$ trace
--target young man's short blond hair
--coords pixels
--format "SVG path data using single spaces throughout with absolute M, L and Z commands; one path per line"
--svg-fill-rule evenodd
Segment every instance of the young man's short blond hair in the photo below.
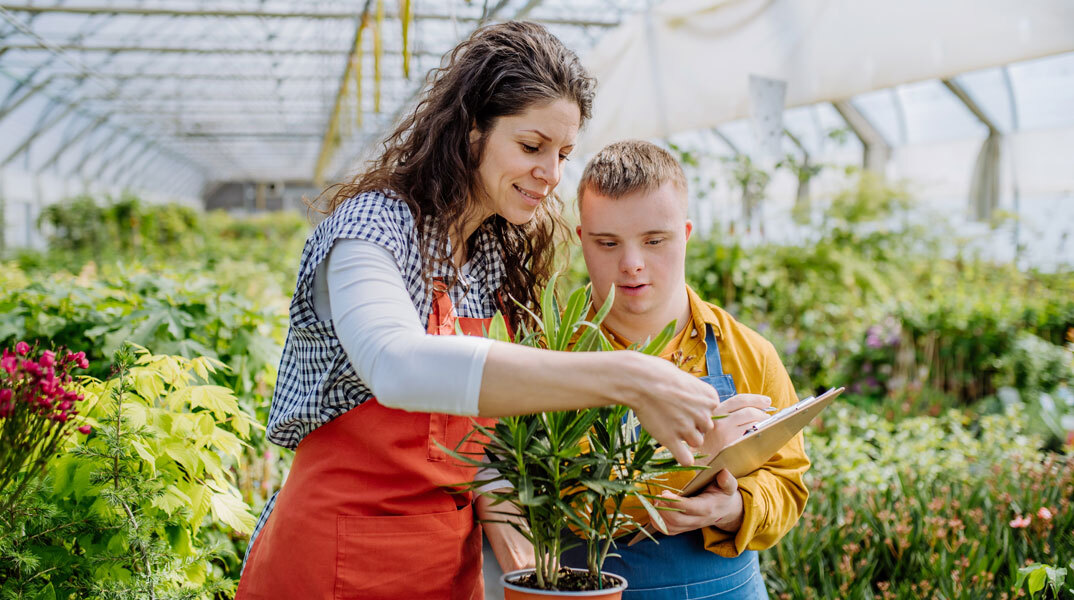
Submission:
M 577 199 L 580 209 L 585 191 L 591 190 L 603 196 L 615 199 L 639 191 L 646 192 L 656 190 L 669 181 L 683 193 L 684 199 L 688 190 L 686 178 L 682 167 L 668 151 L 652 143 L 641 140 L 626 140 L 607 145 L 587 163 L 578 186 Z

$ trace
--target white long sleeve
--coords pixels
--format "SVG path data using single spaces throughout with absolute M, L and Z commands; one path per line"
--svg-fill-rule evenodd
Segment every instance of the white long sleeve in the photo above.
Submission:
M 320 319 L 330 317 L 340 343 L 359 376 L 382 405 L 409 411 L 434 412 L 462 415 L 477 415 L 481 380 L 485 360 L 492 341 L 480 337 L 428 335 L 408 292 L 398 267 L 390 251 L 372 242 L 354 239 L 340 239 L 335 242 L 328 256 L 320 265 L 314 277 L 314 308 Z

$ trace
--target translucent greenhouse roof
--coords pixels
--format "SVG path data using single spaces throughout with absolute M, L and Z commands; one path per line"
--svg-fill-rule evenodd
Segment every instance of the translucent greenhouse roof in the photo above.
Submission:
M 644 0 L 411 0 L 407 2 L 368 0 L 136 0 L 0 1 L 0 168 L 198 197 L 208 183 L 226 181 L 310 181 L 318 173 L 330 178 L 348 173 L 415 96 L 426 73 L 438 65 L 442 55 L 482 22 L 522 17 L 542 22 L 585 59 L 604 35 L 654 3 Z M 1001 132 L 1074 128 L 1074 56 L 1073 52 L 974 71 L 953 77 Z M 987 128 L 940 80 L 931 79 L 861 94 L 847 100 L 875 127 L 886 143 L 894 147 L 986 136 Z M 787 109 L 783 123 L 813 153 L 823 149 L 828 131 L 845 125 L 843 118 L 828 102 Z M 720 125 L 720 134 L 739 151 L 749 152 L 753 143 L 748 122 L 738 121 Z M 404 73 L 404 38 L 400 7 L 410 5 L 408 71 Z M 378 6 L 382 6 L 380 84 L 375 49 Z M 351 60 L 357 37 L 360 60 Z M 356 36 L 364 14 L 367 20 L 360 37 Z
M 543 22 L 569 46 L 583 54 L 605 31 L 644 6 L 644 0 L 415 0 L 397 3 L 378 0 L 70 1 L 48 2 L 0 2 L 0 168 L 9 165 L 31 172 L 54 172 L 64 177 L 162 189 L 197 197 L 206 182 L 236 180 L 275 181 L 312 179 L 318 170 L 329 176 L 350 170 L 364 147 L 379 137 L 416 92 L 427 71 L 439 65 L 440 57 L 482 22 L 521 18 Z M 367 20 L 360 42 L 361 101 L 357 103 L 356 75 L 348 69 L 363 14 Z M 408 76 L 404 70 L 401 6 L 410 5 Z M 378 7 L 382 7 L 380 69 L 374 49 Z

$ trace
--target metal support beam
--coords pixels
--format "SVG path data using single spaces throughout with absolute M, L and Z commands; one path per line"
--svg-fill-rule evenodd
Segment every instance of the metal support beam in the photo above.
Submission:
M 1 120 L 16 109 L 28 99 L 51 83 L 53 79 L 52 77 L 48 77 L 27 91 L 16 100 L 15 100 L 9 105 L 0 108 L 0 120 Z M 18 88 L 16 86 L 16 90 L 12 90 L 13 94 Z
M 44 13 L 136 15 L 143 16 L 251 18 L 270 19 L 282 19 L 293 18 L 311 20 L 347 20 L 355 18 L 356 12 L 323 12 L 319 11 L 285 12 L 246 10 L 184 10 L 160 8 L 99 6 L 44 6 L 3 3 L 0 7 L 11 11 L 37 14 Z M 537 21 L 548 24 L 611 28 L 619 25 L 619 21 L 607 20 L 593 20 L 562 18 L 544 18 Z M 422 13 L 413 15 L 414 20 L 434 20 L 476 23 L 481 21 L 480 17 L 454 15 L 447 13 Z M 492 20 L 506 2 L 502 1 L 484 20 Z M 385 11 L 385 18 L 397 20 L 400 15 L 396 12 Z M 515 18 L 523 18 L 530 11 L 523 9 Z
M 103 78 L 120 81 L 144 79 L 151 80 L 188 81 L 195 80 L 241 82 L 254 81 L 318 81 L 328 79 L 338 79 L 338 71 L 325 71 L 323 75 L 313 75 L 306 71 L 302 73 L 263 74 L 259 73 L 242 74 L 230 73 L 193 73 L 189 74 L 179 73 L 120 73 L 102 72 L 98 73 L 99 78 Z M 50 75 L 54 78 L 85 78 L 85 73 L 60 72 Z
M 710 128 L 712 134 L 724 143 L 731 151 L 736 156 L 740 156 L 742 153 L 738 146 L 717 127 Z
M 93 158 L 99 156 L 101 152 L 118 139 L 118 136 L 108 135 L 102 141 L 87 152 L 83 153 L 82 158 L 76 166 L 71 171 L 66 174 L 70 177 L 76 174 L 81 174 L 86 164 Z
M 137 159 L 132 162 L 127 170 L 126 175 L 121 175 L 116 183 L 121 187 L 127 187 L 136 179 L 139 174 L 144 173 L 147 168 L 160 157 L 159 152 L 152 151 L 148 151 L 140 154 Z
M 968 110 L 980 121 L 988 128 L 990 135 L 999 132 L 999 129 L 980 106 L 969 94 L 962 86 L 952 79 L 942 79 L 941 82 L 964 106 Z
M 92 122 L 68 140 L 61 142 L 59 149 L 44 163 L 34 172 L 39 174 L 54 165 L 64 153 L 73 148 L 76 143 L 86 135 L 95 130 L 108 119 L 110 115 L 105 115 Z
M 988 129 L 988 135 L 983 144 L 975 162 L 969 190 L 969 207 L 971 212 L 978 221 L 989 220 L 999 203 L 999 174 L 1003 136 L 998 127 L 966 90 L 954 79 L 941 79 L 943 84 L 962 104 L 970 112 Z
M 179 46 L 121 46 L 69 44 L 56 45 L 53 49 L 32 43 L 6 43 L 0 46 L 0 50 L 40 51 L 89 52 L 96 52 L 112 54 L 123 53 L 184 54 L 276 55 L 315 55 L 319 56 L 348 55 L 351 50 L 336 48 L 271 48 L 237 47 L 233 48 L 221 47 L 198 48 Z M 414 56 L 441 56 L 441 54 L 425 51 L 419 51 L 412 54 Z M 385 49 L 386 55 L 401 54 L 401 49 Z
M 147 141 L 143 146 L 141 151 L 135 153 L 128 158 L 121 162 L 118 162 L 112 175 L 112 181 L 118 186 L 123 180 L 128 178 L 132 168 L 147 155 L 152 148 L 151 144 Z
M 19 155 L 28 149 L 31 145 L 41 134 L 50 129 L 75 110 L 76 105 L 71 104 L 63 111 L 45 123 L 38 125 L 27 139 L 21 144 L 2 161 L 0 161 L 0 168 L 4 167 Z
M 140 137 L 136 137 L 129 140 L 126 144 L 121 147 L 120 151 L 115 153 L 111 159 L 102 160 L 101 164 L 91 179 L 95 181 L 103 181 L 103 175 L 107 170 L 116 166 L 124 156 L 134 148 L 140 144 L 143 148 L 148 145 L 148 141 Z
M 883 174 L 891 153 L 891 148 L 877 128 L 848 100 L 842 100 L 831 103 L 864 147 L 863 165 L 866 170 L 877 173 Z

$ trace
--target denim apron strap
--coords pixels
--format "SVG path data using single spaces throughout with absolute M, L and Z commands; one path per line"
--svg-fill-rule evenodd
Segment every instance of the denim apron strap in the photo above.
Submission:
M 747 551 L 734 558 L 724 558 L 705 549 L 701 531 L 692 531 L 674 536 L 655 535 L 659 544 L 647 539 L 633 546 L 625 545 L 631 536 L 621 538 L 617 547 L 605 562 L 604 570 L 625 577 L 629 586 L 623 593 L 624 600 L 676 600 L 699 599 L 726 600 L 767 600 L 768 596 L 759 567 L 757 551 Z M 710 325 L 706 330 L 706 365 L 708 374 L 700 379 L 716 388 L 722 401 L 736 393 L 736 387 L 731 375 L 724 373 L 718 347 L 713 330 Z M 563 554 L 563 565 L 586 569 L 586 550 L 584 545 L 574 547 Z
M 706 349 L 706 369 L 708 374 L 700 378 L 714 387 L 723 401 L 737 393 L 737 389 L 731 375 L 723 372 L 720 354 L 713 328 L 710 324 L 706 329 L 705 339 Z

